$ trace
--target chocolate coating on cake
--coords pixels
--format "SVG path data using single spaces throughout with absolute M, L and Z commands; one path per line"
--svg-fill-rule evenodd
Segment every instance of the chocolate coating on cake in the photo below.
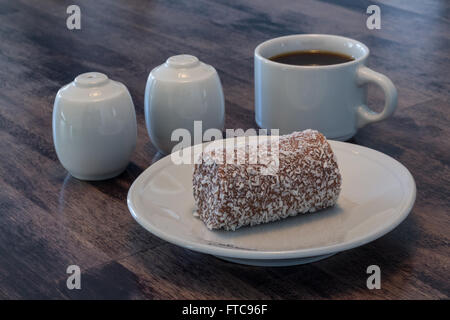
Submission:
M 230 152 L 237 154 L 245 154 L 246 162 L 237 164 L 226 161 L 217 161 L 218 157 L 213 150 L 204 150 L 201 155 L 201 163 L 194 166 L 193 179 L 193 193 L 197 208 L 196 213 L 209 229 L 216 229 L 235 230 L 243 226 L 265 223 L 308 212 L 314 212 L 334 205 L 338 198 L 341 186 L 341 179 L 335 155 L 325 137 L 317 131 L 313 130 L 302 131 L 279 137 L 279 157 L 278 170 L 273 174 L 261 174 L 261 169 L 268 166 L 247 161 L 256 157 L 256 149 L 250 149 L 240 146 L 230 150 L 226 149 L 223 156 Z

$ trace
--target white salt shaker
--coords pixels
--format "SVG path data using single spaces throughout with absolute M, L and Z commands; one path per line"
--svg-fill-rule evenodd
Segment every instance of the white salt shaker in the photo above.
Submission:
M 223 130 L 224 124 L 224 97 L 221 83 L 215 68 L 198 60 L 195 56 L 183 54 L 171 57 L 163 64 L 153 69 L 149 75 L 146 86 L 145 95 L 145 117 L 148 133 L 154 145 L 164 154 L 170 154 L 173 148 L 180 141 L 172 141 L 172 133 L 177 129 L 186 129 L 194 138 L 194 121 L 201 121 L 202 130 L 201 135 L 208 129 L 216 129 Z
M 128 90 L 122 83 L 109 79 L 104 73 L 90 72 L 77 76 L 73 82 L 61 88 L 56 95 L 53 111 L 53 138 L 57 155 L 62 165 L 75 177 L 82 180 L 104 180 L 118 175 L 125 170 L 136 145 L 137 133 L 136 117 L 133 102 Z

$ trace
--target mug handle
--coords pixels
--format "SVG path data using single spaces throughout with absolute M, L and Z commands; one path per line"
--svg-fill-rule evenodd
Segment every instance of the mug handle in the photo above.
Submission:
M 378 113 L 373 111 L 366 105 L 358 106 L 356 111 L 357 119 L 357 127 L 361 128 L 366 125 L 373 122 L 377 122 L 385 119 L 392 115 L 397 106 L 397 89 L 389 78 L 382 74 L 374 71 L 366 66 L 362 66 L 357 69 L 356 78 L 357 84 L 361 86 L 367 83 L 372 83 L 377 85 L 383 90 L 385 97 L 385 103 L 382 111 Z

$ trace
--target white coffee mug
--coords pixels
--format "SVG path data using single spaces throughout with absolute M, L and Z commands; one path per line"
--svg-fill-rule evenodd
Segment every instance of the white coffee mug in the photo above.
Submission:
M 383 120 L 392 115 L 397 105 L 397 90 L 389 78 L 365 66 L 369 53 L 367 46 L 360 42 L 349 38 L 333 35 L 308 34 L 285 36 L 269 40 L 257 46 L 254 53 L 255 79 L 255 115 L 257 124 L 262 128 L 271 129 L 279 129 L 281 134 L 312 128 L 320 131 L 328 138 L 338 140 L 348 140 L 355 134 L 357 130 L 369 123 Z M 269 59 L 274 56 L 285 53 L 309 50 L 319 50 L 339 53 L 351 56 L 354 60 L 339 64 L 315 66 L 304 66 L 284 64 Z M 367 83 L 374 83 L 384 91 L 385 97 L 385 104 L 383 110 L 378 113 L 371 110 L 367 105 Z

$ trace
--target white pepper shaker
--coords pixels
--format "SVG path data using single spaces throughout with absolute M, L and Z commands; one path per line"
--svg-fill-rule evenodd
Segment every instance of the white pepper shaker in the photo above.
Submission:
M 215 68 L 198 60 L 195 56 L 183 54 L 171 57 L 163 64 L 153 69 L 149 75 L 146 86 L 145 97 L 145 116 L 147 129 L 152 142 L 163 154 L 170 154 L 179 141 L 172 141 L 172 133 L 177 129 L 187 129 L 192 137 L 194 137 L 194 121 L 201 121 L 202 130 L 201 135 L 208 129 L 216 129 L 223 130 L 224 124 L 224 97 L 221 83 Z
M 136 145 L 137 133 L 136 117 L 133 102 L 128 90 L 122 83 L 109 79 L 104 73 L 90 72 L 77 76 L 73 82 L 61 88 L 56 95 L 53 111 L 53 138 L 57 155 L 64 168 L 69 171 L 72 176 L 82 180 L 102 180 L 111 178 L 118 175 L 125 170 Z

